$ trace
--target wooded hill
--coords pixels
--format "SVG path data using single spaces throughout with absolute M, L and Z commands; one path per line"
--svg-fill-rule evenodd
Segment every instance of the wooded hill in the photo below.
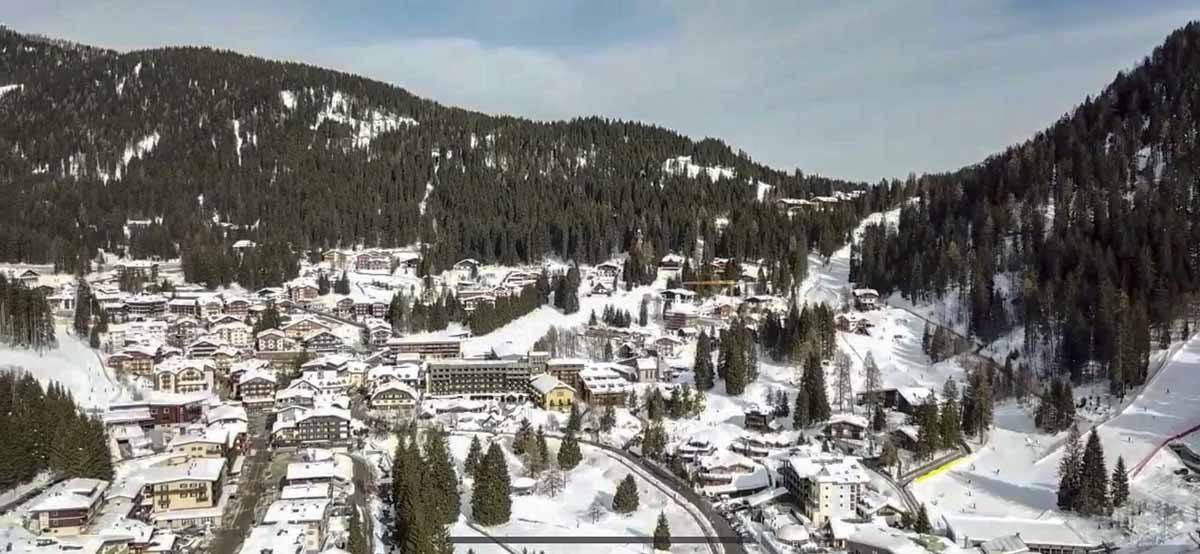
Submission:
M 537 261 L 545 254 L 591 263 L 630 249 L 641 232 L 644 248 L 658 257 L 669 251 L 692 251 L 699 240 L 708 256 L 777 260 L 800 257 L 812 247 L 831 252 L 864 213 L 896 201 L 874 193 L 835 210 L 788 218 L 770 202 L 774 197 L 811 197 L 862 185 L 767 168 L 716 139 L 696 141 L 658 126 L 595 117 L 548 123 L 471 112 L 419 98 L 398 87 L 331 70 L 203 48 L 169 48 L 123 53 L 48 40 L 0 30 L 0 127 L 0 185 L 7 201 L 0 208 L 0 261 L 55 262 L 68 269 L 97 248 L 131 250 L 142 256 L 176 256 L 178 251 L 221 248 L 239 237 L 298 250 L 352 245 L 397 246 L 426 241 L 435 271 L 464 257 L 508 263 Z M 732 170 L 690 175 L 663 162 L 687 155 L 695 165 Z M 125 228 L 126 220 L 151 220 L 146 227 Z M 758 182 L 772 187 L 760 201 Z M 718 232 L 717 218 L 729 220 L 725 232 Z
M 1186 335 L 1196 323 L 1196 294 L 1200 270 L 1200 61 L 1200 25 L 1192 23 L 1175 32 L 1134 70 L 1119 73 L 1107 88 L 1028 141 L 957 172 L 919 178 L 919 200 L 902 210 L 898 229 L 870 228 L 852 256 L 852 276 L 868 286 L 922 300 L 959 299 L 962 315 L 973 335 L 988 341 L 1024 327 L 1016 349 L 1041 355 L 1021 359 L 1037 369 L 1071 376 L 1076 382 L 1093 377 L 1113 377 L 1114 393 L 1144 380 L 1150 346 Z

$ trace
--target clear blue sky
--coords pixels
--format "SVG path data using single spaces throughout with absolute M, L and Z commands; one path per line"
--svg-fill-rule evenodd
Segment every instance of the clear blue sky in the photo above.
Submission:
M 206 44 L 269 57 L 313 63 L 388 81 L 440 102 L 486 111 L 549 119 L 595 114 L 654 122 L 697 137 L 716 136 L 771 166 L 863 180 L 956 168 L 979 160 L 1038 131 L 1144 57 L 1173 30 L 1200 16 L 1200 3 L 1170 0 L 1150 2 L 924 1 L 852 2 L 764 1 L 516 1 L 450 0 L 438 2 L 298 0 L 278 3 L 224 0 L 76 0 L 0 0 L 0 18 L 12 28 L 125 50 L 178 44 Z

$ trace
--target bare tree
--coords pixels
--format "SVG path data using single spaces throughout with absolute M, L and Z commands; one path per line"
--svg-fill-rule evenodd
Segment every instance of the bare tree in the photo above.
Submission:
M 602 517 L 605 511 L 605 506 L 598 496 L 588 508 L 587 514 L 593 524 L 597 523 L 600 518 Z
M 556 468 L 552 468 L 544 472 L 543 478 L 540 484 L 541 491 L 551 497 L 555 497 L 562 493 L 565 488 L 566 482 L 566 477 L 564 472 L 560 469 Z
M 835 369 L 835 401 L 837 402 L 839 411 L 847 411 L 853 409 L 852 395 L 853 391 L 851 379 L 851 361 L 848 355 L 840 349 L 835 352 L 833 361 Z

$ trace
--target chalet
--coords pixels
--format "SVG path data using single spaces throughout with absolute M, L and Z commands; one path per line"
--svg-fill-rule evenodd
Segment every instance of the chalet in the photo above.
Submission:
M 319 289 L 315 283 L 307 280 L 295 280 L 288 285 L 288 298 L 296 304 L 305 305 L 311 302 L 317 298 L 319 294 Z
M 189 357 L 198 358 L 204 358 L 211 357 L 220 348 L 222 344 L 217 338 L 210 336 L 204 336 L 194 341 L 188 345 L 187 349 Z
M 36 523 L 36 531 L 43 535 L 62 536 L 75 536 L 83 532 L 104 503 L 104 494 L 110 484 L 106 481 L 94 479 L 73 478 L 56 484 L 37 498 L 29 509 L 30 518 Z
M 368 336 L 369 342 L 372 347 L 379 348 L 385 347 L 389 339 L 392 338 L 392 328 L 387 322 L 379 321 L 375 321 L 367 323 L 368 331 Z
M 597 281 L 591 286 L 590 295 L 595 296 L 611 296 L 614 292 L 610 282 L 608 285 L 605 281 Z
M 677 331 L 693 325 L 697 317 L 695 305 L 679 302 L 671 304 L 667 309 L 664 315 L 664 327 L 668 330 L 673 331 Z
M 186 432 L 175 436 L 167 446 L 167 452 L 174 457 L 195 458 L 226 458 L 232 443 L 228 432 L 221 429 L 207 429 L 202 432 Z
M 241 298 L 235 298 L 225 303 L 225 313 L 232 315 L 241 319 L 243 319 L 248 315 L 251 304 L 249 301 Z
M 215 296 L 200 303 L 200 315 L 206 318 L 210 318 L 224 313 L 224 303 Z
M 182 317 L 167 325 L 166 334 L 166 342 L 176 347 L 183 348 L 197 339 L 203 332 L 203 326 L 195 319 L 191 317 Z
M 418 399 L 418 392 L 410 387 L 397 381 L 391 381 L 376 387 L 370 396 L 369 402 L 372 409 L 396 410 L 410 410 L 415 407 Z
M 331 514 L 331 499 L 307 499 L 305 500 L 277 500 L 270 505 L 262 518 L 261 525 L 269 529 L 274 528 L 279 529 L 266 542 L 271 545 L 280 544 L 284 530 L 302 530 L 298 544 L 290 536 L 282 540 L 286 543 L 292 543 L 306 554 L 314 554 L 322 551 L 327 532 L 326 526 Z M 262 548 L 254 552 L 278 554 L 284 554 L 283 549 Z M 333 552 L 333 548 L 324 552 Z
M 480 263 L 476 260 L 468 258 L 458 261 L 451 267 L 458 275 L 461 280 L 473 280 L 477 274 Z
M 272 432 L 273 440 L 277 445 L 341 445 L 348 444 L 351 438 L 351 417 L 349 411 L 338 408 L 329 407 L 327 408 L 315 408 L 306 412 L 291 422 L 282 422 L 277 420 Z
M 518 291 L 526 287 L 536 284 L 539 278 L 539 274 L 535 272 L 521 271 L 515 270 L 508 273 L 501 282 L 501 285 L 514 291 Z
M 347 296 L 335 302 L 333 311 L 335 316 L 348 319 L 354 316 L 355 310 L 355 302 L 354 298 Z
M 323 353 L 329 353 L 336 352 L 343 348 L 344 344 L 342 339 L 336 335 L 326 330 L 318 330 L 305 337 L 302 341 L 303 346 L 308 352 Z
M 17 275 L 15 279 L 28 288 L 34 288 L 36 285 L 40 277 L 39 273 L 31 269 L 26 269 L 26 270 Z
M 684 345 L 683 341 L 670 336 L 661 336 L 653 340 L 654 347 L 659 356 L 664 357 L 674 357 L 680 348 Z
M 774 414 L 768 409 L 761 407 L 756 407 L 748 409 L 744 413 L 744 428 L 764 432 L 773 430 Z
M 472 312 L 482 305 L 494 305 L 496 299 L 496 295 L 488 289 L 460 289 L 457 293 L 457 298 L 463 307 L 464 311 Z
M 297 349 L 296 341 L 278 329 L 267 329 L 259 332 L 256 336 L 257 349 L 261 351 L 288 351 Z
M 702 457 L 714 453 L 716 449 L 711 442 L 705 439 L 694 438 L 681 445 L 677 448 L 675 454 L 686 462 L 692 462 Z
M 267 371 L 256 370 L 244 372 L 237 381 L 236 393 L 238 397 L 247 408 L 252 409 L 268 407 L 272 406 L 275 400 L 277 380 L 274 374 Z
M 813 209 L 817 204 L 807 199 L 791 198 L 779 198 L 776 202 L 776 206 L 790 217 L 809 209 Z
M 141 347 L 129 347 L 116 352 L 107 359 L 108 366 L 115 370 L 139 376 L 149 375 L 153 369 L 157 354 L 157 349 Z
M 239 349 L 229 345 L 223 345 L 214 352 L 211 358 L 217 370 L 221 372 L 228 372 L 234 362 L 238 361 L 242 357 Z
M 340 250 L 329 250 L 322 253 L 321 256 L 322 262 L 328 264 L 334 268 L 340 268 L 345 266 L 347 261 L 347 256 L 345 252 Z
M 377 272 L 390 271 L 391 267 L 391 257 L 385 254 L 377 252 L 365 252 L 355 256 L 354 260 L 355 270 L 361 272 L 366 271 Z
M 331 331 L 330 327 L 313 317 L 297 317 L 288 323 L 283 325 L 281 329 L 287 337 L 299 341 L 312 334 L 318 331 Z
M 367 318 L 382 318 L 386 317 L 389 305 L 385 302 L 364 298 L 354 301 L 352 315 L 355 320 L 363 320 Z
M 549 374 L 541 374 L 530 379 L 529 386 L 530 397 L 538 407 L 545 410 L 565 412 L 569 411 L 574 402 L 575 394 L 575 389 Z
M 370 368 L 367 373 L 365 381 L 369 388 L 373 389 L 391 382 L 398 382 L 415 389 L 423 388 L 419 364 L 404 363 L 396 365 L 383 365 Z
M 212 391 L 214 386 L 214 365 L 210 360 L 173 358 L 158 365 L 154 370 L 153 384 L 156 391 L 181 394 Z
M 609 262 L 603 262 L 596 265 L 594 269 L 595 276 L 600 279 L 610 281 L 622 274 L 622 267 L 617 264 Z
M 126 278 L 139 279 L 145 281 L 158 282 L 158 275 L 159 265 L 155 262 L 139 260 L 118 262 L 114 266 L 119 281 Z
M 191 298 L 171 298 L 167 304 L 167 309 L 170 314 L 182 316 L 195 317 L 199 317 L 201 309 L 199 301 Z
M 274 410 L 279 411 L 292 407 L 297 407 L 310 408 L 314 407 L 317 394 L 313 389 L 306 387 L 297 387 L 278 390 L 274 396 Z
M 660 259 L 658 266 L 659 270 L 672 271 L 681 271 L 685 262 L 685 257 L 675 254 L 669 254 Z
M 858 404 L 876 403 L 881 405 L 885 408 L 894 409 L 903 413 L 911 415 L 915 412 L 916 407 L 923 405 L 932 399 L 936 402 L 940 401 L 936 392 L 926 387 L 898 387 L 864 391 L 857 394 L 856 399 Z
M 859 310 L 871 310 L 877 308 L 879 304 L 880 296 L 878 292 L 874 289 L 864 288 L 855 289 L 851 292 L 855 308 Z
M 125 299 L 125 306 L 128 317 L 133 318 L 152 318 L 160 316 L 166 313 L 167 309 L 167 300 L 164 296 L 149 294 L 136 294 Z
M 860 440 L 864 438 L 869 428 L 869 423 L 866 417 L 850 414 L 834 414 L 825 426 L 824 435 L 829 438 L 838 439 L 847 439 Z
M 252 332 L 252 328 L 241 321 L 236 321 L 216 325 L 210 328 L 210 333 L 218 337 L 220 341 L 239 349 L 244 349 L 249 348 L 253 345 Z
M 156 391 L 146 394 L 144 399 L 139 401 L 115 403 L 109 406 L 109 413 L 130 411 L 147 411 L 152 418 L 154 426 L 177 425 L 195 423 L 202 419 L 204 405 L 209 396 L 204 394 L 178 394 L 160 393 Z

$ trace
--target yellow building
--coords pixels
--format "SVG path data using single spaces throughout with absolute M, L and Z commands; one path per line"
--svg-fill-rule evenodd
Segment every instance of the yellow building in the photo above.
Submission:
M 151 467 L 143 474 L 144 482 L 142 505 L 149 507 L 155 515 L 170 511 L 209 508 L 215 507 L 220 499 L 226 463 L 225 458 L 193 458 L 180 463 Z
M 543 409 L 565 412 L 569 411 L 575 400 L 575 389 L 567 385 L 552 375 L 543 374 L 532 378 L 529 384 L 530 396 L 534 403 Z

